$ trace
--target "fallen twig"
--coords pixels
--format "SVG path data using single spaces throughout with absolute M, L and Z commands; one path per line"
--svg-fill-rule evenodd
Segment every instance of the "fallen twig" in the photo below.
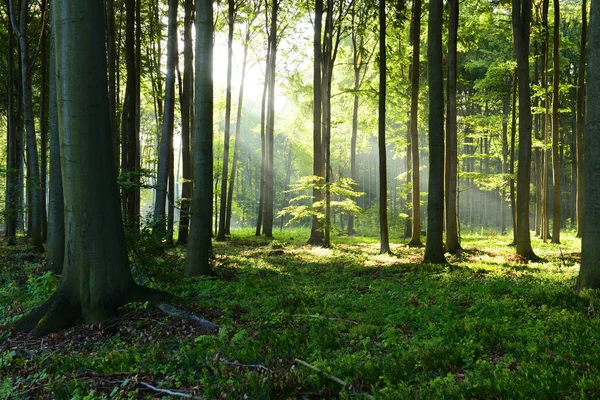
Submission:
M 355 321 L 346 319 L 331 317 L 327 317 L 318 315 L 304 314 L 296 314 L 293 316 L 301 317 L 305 317 L 318 319 L 322 319 L 336 321 L 345 322 L 350 323 L 355 325 L 359 325 L 359 323 Z
M 165 303 L 157 305 L 159 309 L 167 314 L 172 315 L 195 322 L 204 328 L 213 331 L 219 331 L 219 326 L 203 318 L 176 308 Z
M 260 369 L 268 372 L 272 374 L 276 372 L 275 371 L 261 364 L 243 364 L 236 361 L 229 361 L 223 358 L 220 358 L 219 361 L 223 363 L 223 364 L 236 366 L 240 367 L 253 368 Z
M 202 399 L 199 397 L 194 397 L 193 395 L 185 393 L 173 391 L 172 390 L 164 389 L 157 388 L 149 384 L 144 382 L 140 382 L 140 384 L 152 390 L 160 393 L 164 393 L 173 396 L 180 396 L 178 397 L 197 399 Z
M 296 358 L 295 357 L 295 361 L 304 366 L 314 371 L 335 382 L 341 385 L 345 388 L 349 387 L 349 383 L 339 378 L 324 372 L 318 368 L 300 359 Z M 364 393 L 351 393 L 351 395 L 356 396 L 363 396 L 374 400 L 374 396 Z

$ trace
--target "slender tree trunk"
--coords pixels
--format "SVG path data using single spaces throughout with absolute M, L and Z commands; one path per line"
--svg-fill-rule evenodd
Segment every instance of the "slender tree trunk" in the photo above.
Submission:
M 351 137 L 350 160 L 350 176 L 356 185 L 357 179 L 356 154 L 358 127 L 358 120 L 359 100 L 358 91 L 360 88 L 360 73 L 362 65 L 359 45 L 357 39 L 357 29 L 354 21 L 355 19 L 355 11 L 352 15 L 352 29 L 351 36 L 353 52 L 353 74 L 354 82 L 352 125 Z M 348 215 L 347 234 L 351 236 L 355 235 L 354 222 L 354 215 L 350 214 Z
M 181 143 L 183 179 L 180 207 L 179 231 L 177 245 L 186 245 L 188 241 L 190 200 L 192 196 L 192 165 L 190 143 L 190 134 L 192 127 L 193 87 L 193 52 L 192 29 L 194 21 L 193 14 L 194 0 L 185 0 L 184 42 L 184 71 L 183 84 L 181 90 L 181 120 L 182 127 L 181 131 L 182 139 Z
M 579 290 L 587 288 L 598 289 L 600 284 L 600 238 L 600 187 L 598 183 L 600 179 L 600 136 L 600 8 L 598 2 L 591 2 L 589 30 L 589 55 L 587 67 L 587 78 L 588 96 L 585 132 L 584 161 L 584 169 L 586 176 L 584 183 L 583 209 L 585 222 L 582 226 L 582 251 L 581 266 L 577 284 Z
M 517 214 L 516 253 L 524 258 L 533 259 L 537 258 L 531 246 L 529 226 L 529 189 L 531 165 L 531 131 L 532 125 L 530 92 L 529 83 L 529 54 L 531 7 L 531 0 L 513 0 L 512 20 L 518 73 L 519 95 L 519 157 L 517 179 Z
M 559 155 L 559 85 L 560 60 L 559 48 L 560 34 L 559 28 L 560 26 L 560 7 L 559 0 L 554 0 L 554 23 L 553 46 L 553 95 L 552 118 L 552 149 L 553 192 L 553 220 L 552 243 L 559 244 L 560 240 L 561 214 L 561 171 Z
M 322 92 L 321 88 L 322 84 L 321 79 L 322 58 L 321 41 L 322 20 L 323 12 L 323 0 L 315 0 L 315 13 L 314 28 L 313 51 L 314 58 L 313 63 L 313 175 L 317 177 L 325 177 L 322 150 Z M 308 243 L 314 246 L 324 246 L 324 238 L 323 227 L 317 216 L 313 216 L 311 223 L 311 234 Z M 322 195 L 319 187 L 313 187 L 313 202 L 318 202 L 322 200 Z
M 582 236 L 584 220 L 584 212 L 583 208 L 584 202 L 584 172 L 583 168 L 584 164 L 584 142 L 585 120 L 585 67 L 586 53 L 587 31 L 587 1 L 583 0 L 582 5 L 582 25 L 580 49 L 577 91 L 577 111 L 576 120 L 577 134 L 576 132 L 577 180 L 576 216 L 577 224 L 577 238 Z
M 237 12 L 237 6 L 234 0 L 228 0 L 228 53 L 226 98 L 225 113 L 224 144 L 221 184 L 221 190 L 219 214 L 219 225 L 216 240 L 221 241 L 225 241 L 226 227 L 227 190 L 228 184 L 229 158 L 231 119 L 232 95 L 232 67 L 233 45 L 233 35 L 235 20 Z
M 513 242 L 509 245 L 515 246 L 517 241 L 517 222 L 516 218 L 517 214 L 516 201 L 515 178 L 515 149 L 517 125 L 517 94 L 518 78 L 516 75 L 513 80 L 512 97 L 512 113 L 511 128 L 510 151 L 510 164 L 509 169 L 510 179 L 509 184 L 510 192 L 511 216 L 513 231 Z
M 47 235 L 47 208 L 46 204 L 47 192 L 48 139 L 48 103 L 47 99 L 48 83 L 48 64 L 49 62 L 47 49 L 48 47 L 48 36 L 46 32 L 48 5 L 47 0 L 42 0 L 41 8 L 42 10 L 42 31 L 40 41 L 41 50 L 40 55 L 41 62 L 40 67 L 40 73 L 41 77 L 40 86 L 40 119 L 39 123 L 40 129 L 40 191 L 41 233 L 42 241 L 46 243 Z
M 175 68 L 178 56 L 177 31 L 177 14 L 178 0 L 169 0 L 168 37 L 167 62 L 167 75 L 165 89 L 165 97 L 163 121 L 158 165 L 156 195 L 156 199 L 154 207 L 154 218 L 157 224 L 154 228 L 154 233 L 161 237 L 164 235 L 166 222 L 165 213 L 170 168 L 173 163 L 173 153 L 172 151 L 174 119 L 175 91 Z
M 421 237 L 420 176 L 419 147 L 418 126 L 418 112 L 419 96 L 420 74 L 420 37 L 421 9 L 422 5 L 421 0 L 415 0 L 413 3 L 413 15 L 412 30 L 411 34 L 413 50 L 412 64 L 411 101 L 410 133 L 411 139 L 412 165 L 412 234 L 411 239 L 408 245 L 418 247 L 422 246 Z
M 429 178 L 427 220 L 427 237 L 424 258 L 424 262 L 445 263 L 443 239 L 444 183 L 444 112 L 442 42 L 443 0 L 430 0 L 429 9 L 428 42 L 428 60 L 429 94 L 430 113 L 429 118 Z
M 542 240 L 546 244 L 549 234 L 549 219 L 548 214 L 549 192 L 549 183 L 548 178 L 549 166 L 548 141 L 549 119 L 549 91 L 548 87 L 549 59 L 549 39 L 548 16 L 549 0 L 543 0 L 542 11 L 543 38 L 542 47 L 543 60 L 542 81 L 542 85 L 544 92 L 544 98 L 543 102 L 544 112 L 542 124 L 544 146 L 543 149 L 542 183 Z
M 266 127 L 266 114 L 267 96 L 270 78 L 270 69 L 269 67 L 270 63 L 269 59 L 270 55 L 270 46 L 268 46 L 267 51 L 265 70 L 265 78 L 261 103 L 261 160 L 260 175 L 259 196 L 257 218 L 257 222 L 255 236 L 260 236 L 262 232 L 264 217 L 265 189 L 266 149 L 266 139 L 265 135 Z
M 194 191 L 192 199 L 192 214 L 190 224 L 190 235 L 188 246 L 186 276 L 206 275 L 211 273 L 210 257 L 212 252 L 211 238 L 212 234 L 211 229 L 213 166 L 213 89 L 212 76 L 213 48 L 213 13 L 212 0 L 196 0 L 196 28 L 195 65 L 196 69 L 195 82 L 195 108 L 194 149 Z
M 512 76 L 508 86 L 509 93 L 503 100 L 503 109 L 502 132 L 502 160 L 501 164 L 502 182 L 503 182 L 500 195 L 502 200 L 500 204 L 501 226 L 500 225 L 502 235 L 506 234 L 505 202 L 506 194 L 506 189 L 505 185 L 506 181 L 506 176 L 508 173 L 508 158 L 509 152 L 508 129 L 508 121 L 510 117 L 510 100 L 511 102 L 510 91 L 512 88 Z
M 11 9 L 10 16 L 13 29 L 17 35 L 20 49 L 21 81 L 23 108 L 27 145 L 27 187 L 31 197 L 31 218 L 29 226 L 28 237 L 34 251 L 43 251 L 41 225 L 41 204 L 42 200 L 41 195 L 38 153 L 33 111 L 32 88 L 31 83 L 32 74 L 29 56 L 29 51 L 27 39 L 27 30 L 28 24 L 27 17 L 29 8 L 27 0 L 22 0 L 21 3 L 19 21 L 17 25 L 13 3 L 14 0 L 10 0 Z
M 379 87 L 379 104 L 378 127 L 379 165 L 379 178 L 380 182 L 379 199 L 380 249 L 380 254 L 390 254 L 389 235 L 387 212 L 387 161 L 385 137 L 386 133 L 386 95 L 387 91 L 386 80 L 386 23 L 385 0 L 380 0 L 379 7 L 379 25 L 380 30 L 379 35 L 380 54 Z
M 48 234 L 46 246 L 47 250 L 48 269 L 56 273 L 61 273 L 63 268 L 65 243 L 64 208 L 63 186 L 62 182 L 61 169 L 59 123 L 58 118 L 56 78 L 57 80 L 55 57 L 55 27 L 52 25 L 50 43 L 49 90 L 49 130 L 50 134 L 49 141 L 50 159 L 49 178 L 48 229 Z
M 15 52 L 14 35 L 11 22 L 8 20 L 7 27 L 8 44 L 7 67 L 7 96 L 8 100 L 7 107 L 7 164 L 5 202 L 5 227 L 4 236 L 8 244 L 12 245 L 16 244 L 17 218 L 19 208 L 18 197 L 19 166 L 17 162 L 19 153 L 17 145 L 17 121 L 15 113 L 15 89 L 14 52 Z
M 446 197 L 445 201 L 446 209 L 445 215 L 446 223 L 446 243 L 445 250 L 451 253 L 455 253 L 461 250 L 460 239 L 458 235 L 457 198 L 457 173 L 458 165 L 457 142 L 457 119 L 456 96 L 457 64 L 456 54 L 457 50 L 457 41 L 459 18 L 459 4 L 458 0 L 449 0 L 448 78 L 448 98 L 447 113 L 446 136 L 446 177 L 445 181 L 446 185 Z

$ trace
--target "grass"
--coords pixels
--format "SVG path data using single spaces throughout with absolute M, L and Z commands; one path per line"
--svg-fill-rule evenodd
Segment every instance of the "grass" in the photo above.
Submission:
M 138 279 L 155 283 L 181 296 L 181 306 L 222 326 L 216 335 L 197 330 L 191 322 L 166 316 L 142 304 L 127 307 L 122 320 L 75 329 L 36 341 L 0 330 L 0 398 L 153 398 L 168 394 L 157 389 L 205 398 L 370 398 L 384 399 L 497 398 L 600 398 L 599 318 L 600 298 L 595 292 L 578 293 L 573 290 L 579 266 L 579 241 L 566 233 L 560 246 L 534 241 L 534 249 L 545 262 L 522 264 L 514 255 L 507 236 L 463 235 L 463 254 L 449 257 L 449 266 L 420 264 L 423 250 L 393 244 L 394 256 L 379 256 L 377 239 L 338 237 L 332 250 L 305 246 L 307 231 L 276 232 L 277 240 L 258 239 L 243 230 L 224 243 L 215 243 L 215 277 L 183 280 L 183 253 L 175 251 L 137 270 Z M 52 292 L 57 278 L 39 272 L 39 264 L 5 250 L 1 261 L 7 265 L 0 281 L 0 323 L 13 320 Z

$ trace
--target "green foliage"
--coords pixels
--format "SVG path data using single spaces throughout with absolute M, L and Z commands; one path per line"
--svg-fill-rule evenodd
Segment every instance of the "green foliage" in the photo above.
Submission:
M 293 216 L 288 225 L 295 222 L 299 222 L 307 218 L 315 216 L 321 221 L 325 221 L 325 200 L 314 201 L 312 196 L 304 193 L 312 193 L 312 189 L 317 189 L 324 199 L 327 188 L 331 195 L 330 206 L 333 212 L 340 213 L 347 213 L 353 215 L 360 215 L 362 210 L 353 199 L 364 195 L 364 193 L 355 191 L 355 182 L 351 179 L 342 177 L 336 181 L 331 183 L 326 183 L 323 177 L 313 176 L 304 176 L 298 181 L 289 192 L 292 193 L 300 193 L 290 200 L 290 203 L 295 203 L 283 209 L 278 215 L 278 217 L 289 215 Z

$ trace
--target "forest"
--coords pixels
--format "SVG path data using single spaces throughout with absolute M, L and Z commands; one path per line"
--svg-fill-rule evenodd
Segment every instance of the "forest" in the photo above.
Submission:
M 587 0 L 5 0 L 0 2 L 0 130 L 7 133 L 0 147 L 0 399 L 115 399 L 160 398 L 221 399 L 437 399 L 450 398 L 515 399 L 600 398 L 600 358 L 596 352 L 600 322 L 600 76 L 600 5 Z

